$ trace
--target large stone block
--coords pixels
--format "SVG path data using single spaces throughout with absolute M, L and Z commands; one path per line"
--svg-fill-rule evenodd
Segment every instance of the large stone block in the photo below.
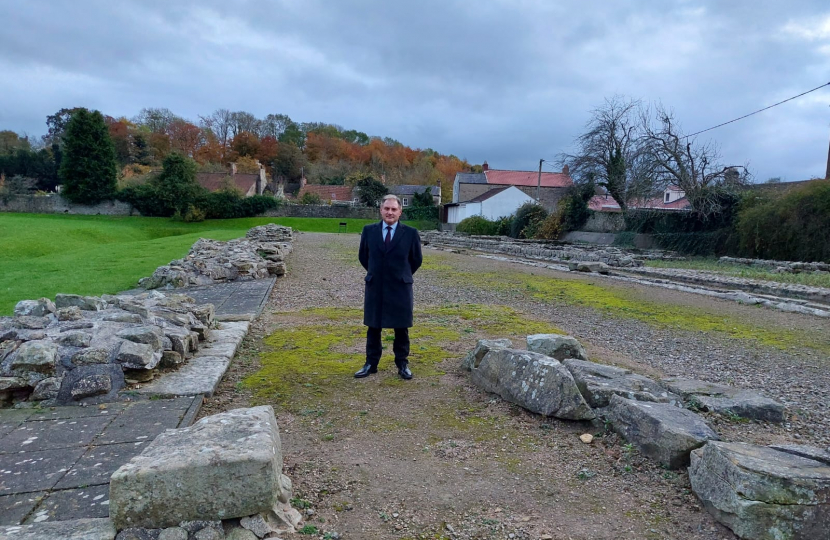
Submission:
M 56 294 L 55 303 L 56 309 L 74 306 L 78 307 L 82 310 L 89 311 L 96 311 L 103 310 L 106 306 L 102 299 L 98 297 L 74 295 L 75 294 Z
M 571 336 L 556 334 L 536 334 L 527 336 L 527 349 L 530 351 L 540 353 L 556 359 L 560 361 L 570 358 L 588 360 L 587 354 L 583 346 L 576 339 Z
M 784 408 L 783 404 L 752 391 L 698 380 L 672 377 L 663 379 L 660 383 L 669 390 L 682 396 L 690 406 L 704 410 L 729 415 L 735 415 L 746 418 L 781 423 L 784 418 Z
M 487 340 L 483 339 L 478 341 L 476 347 L 466 355 L 461 364 L 462 369 L 470 372 L 473 368 L 477 368 L 484 357 L 489 351 L 495 349 L 512 348 L 513 345 L 510 339 L 506 339 Z
M 129 369 L 152 369 L 156 367 L 160 361 L 161 357 L 161 350 L 155 351 L 152 346 L 125 340 L 122 342 L 115 359 L 116 362 Z
M 75 405 L 79 402 L 92 403 L 110 402 L 117 399 L 117 392 L 125 386 L 125 382 L 122 368 L 116 364 L 92 364 L 77 367 L 66 373 L 60 383 L 60 388 L 57 393 L 56 399 L 58 404 L 70 404 Z
M 699 416 L 688 410 L 665 403 L 651 403 L 636 401 L 613 395 L 607 413 L 613 429 L 629 442 L 635 445 L 645 455 L 672 469 L 688 465 L 690 452 L 704 444 L 709 440 L 717 440 L 718 436 Z
M 633 373 L 627 369 L 604 365 L 582 360 L 568 359 L 563 362 L 572 374 L 580 391 L 588 404 L 592 407 L 599 408 L 608 406 L 613 395 L 618 395 L 632 400 L 669 403 L 679 403 L 679 397 L 669 393 L 657 382 L 641 375 Z
M 814 540 L 830 537 L 830 462 L 816 454 L 815 449 L 800 450 L 797 446 L 774 448 L 741 443 L 709 442 L 702 448 L 692 452 L 689 476 L 693 491 L 712 515 L 742 538 L 756 540 Z M 804 456 L 814 455 L 815 459 Z
M 117 333 L 117 337 L 137 343 L 145 344 L 150 346 L 156 351 L 161 350 L 163 342 L 164 335 L 160 327 L 154 326 L 139 326 L 135 327 L 129 327 L 122 330 Z
M 212 520 L 238 518 L 271 511 L 277 505 L 281 487 L 282 454 L 278 429 L 273 410 L 269 405 L 247 409 L 238 409 L 204 418 L 190 427 L 167 431 L 158 436 L 142 453 L 120 468 L 112 475 L 110 485 L 110 516 L 117 528 L 136 527 L 169 527 L 187 520 Z
M 43 317 L 56 312 L 56 306 L 49 298 L 41 298 L 38 300 L 22 300 L 15 305 L 14 312 L 15 316 L 34 316 Z
M 472 381 L 477 385 L 533 412 L 564 419 L 577 420 L 590 420 L 596 416 L 582 397 L 570 372 L 559 361 L 539 353 L 513 349 L 495 349 L 486 354 L 477 368 L 472 369 Z
M 44 340 L 37 341 L 28 341 L 20 345 L 17 350 L 14 358 L 11 362 L 11 371 L 13 375 L 21 376 L 25 377 L 27 373 L 34 372 L 46 374 L 53 374 L 57 365 L 58 349 L 54 343 Z

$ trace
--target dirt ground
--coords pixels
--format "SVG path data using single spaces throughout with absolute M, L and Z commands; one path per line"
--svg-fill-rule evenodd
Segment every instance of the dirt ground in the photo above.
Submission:
M 280 425 L 286 474 L 294 481 L 294 505 L 306 514 L 305 537 L 363 539 L 731 539 L 736 537 L 708 515 L 691 492 L 687 472 L 662 469 L 600 425 L 563 421 L 532 414 L 472 386 L 459 365 L 465 353 L 481 338 L 509 337 L 521 348 L 526 334 L 557 330 L 572 333 L 584 342 L 592 360 L 630 367 L 648 376 L 674 375 L 694 367 L 671 368 L 677 349 L 701 351 L 696 364 L 705 375 L 707 353 L 724 361 L 747 352 L 745 361 L 814 366 L 826 372 L 825 360 L 809 347 L 781 352 L 712 332 L 665 328 L 552 298 L 542 300 L 510 285 L 493 290 L 474 278 L 477 273 L 500 274 L 531 272 L 509 263 L 425 250 L 425 266 L 416 276 L 416 325 L 412 332 L 412 381 L 401 381 L 395 373 L 389 338 L 379 373 L 358 381 L 350 375 L 362 366 L 363 331 L 361 314 L 363 271 L 356 262 L 357 235 L 298 234 L 285 278 L 278 280 L 265 311 L 258 318 L 215 396 L 207 400 L 201 415 L 260 404 L 273 404 Z M 805 316 L 777 313 L 662 289 L 637 293 L 677 309 L 696 309 L 752 321 L 766 329 L 826 331 L 826 323 Z M 708 420 L 724 439 L 757 442 L 797 442 L 791 426 L 737 422 L 710 416 Z M 535 275 L 592 282 L 590 278 L 534 268 Z M 579 441 L 584 432 L 596 436 L 591 445 Z

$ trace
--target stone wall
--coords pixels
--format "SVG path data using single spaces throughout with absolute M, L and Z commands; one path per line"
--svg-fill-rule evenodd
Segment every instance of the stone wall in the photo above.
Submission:
M 321 218 L 358 219 L 380 219 L 379 209 L 375 208 L 343 206 L 335 205 L 331 206 L 327 205 L 284 205 L 277 208 L 269 210 L 261 216 L 266 217 L 288 217 Z
M 587 232 L 605 233 L 612 232 L 619 232 L 624 230 L 624 221 L 622 213 L 602 212 L 591 212 L 589 218 L 580 230 Z
M 84 205 L 71 203 L 58 194 L 50 194 L 46 195 L 23 195 L 13 196 L 6 199 L 0 198 L 0 212 L 27 213 L 54 214 L 101 215 L 132 215 L 132 209 L 129 204 L 118 201 L 109 201 L 94 205 Z

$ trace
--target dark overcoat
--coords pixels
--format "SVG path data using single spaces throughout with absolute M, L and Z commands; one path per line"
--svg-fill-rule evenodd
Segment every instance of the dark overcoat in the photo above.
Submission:
M 398 223 L 388 251 L 383 240 L 382 230 L 383 222 L 365 226 L 361 234 L 359 253 L 359 261 L 367 272 L 365 279 L 364 314 L 364 325 L 377 328 L 408 328 L 413 326 L 413 275 L 422 264 L 421 242 L 417 229 Z

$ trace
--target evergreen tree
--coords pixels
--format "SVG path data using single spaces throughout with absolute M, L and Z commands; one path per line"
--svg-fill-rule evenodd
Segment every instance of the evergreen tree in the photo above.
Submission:
M 151 182 L 159 205 L 165 209 L 164 215 L 177 214 L 184 218 L 190 208 L 195 206 L 198 198 L 206 193 L 205 189 L 197 183 L 195 176 L 197 167 L 195 161 L 180 154 L 174 153 L 164 158 L 162 173 Z
M 85 204 L 95 204 L 114 197 L 117 185 L 117 167 L 115 150 L 102 114 L 98 111 L 89 111 L 85 109 L 79 109 L 73 113 L 67 125 L 63 139 L 63 155 L 60 167 L 59 175 L 63 182 L 62 194 L 70 201 Z

